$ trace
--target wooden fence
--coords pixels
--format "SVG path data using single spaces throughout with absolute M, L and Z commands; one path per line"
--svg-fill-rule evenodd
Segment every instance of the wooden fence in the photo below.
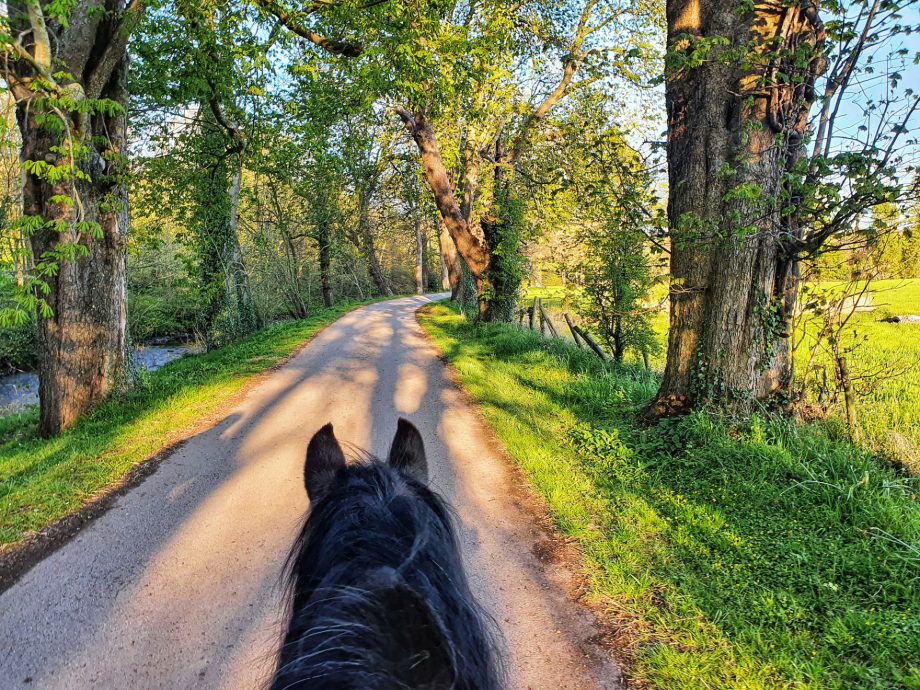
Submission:
M 536 331 L 538 326 L 541 334 L 545 337 L 548 329 L 551 338 L 560 337 L 556 327 L 546 311 L 540 297 L 535 297 L 532 304 L 525 308 L 520 308 L 518 312 L 518 323 L 523 329 L 525 316 L 527 317 L 529 329 Z M 579 348 L 587 348 L 593 351 L 602 360 L 607 361 L 607 355 L 592 337 L 580 327 L 575 325 L 570 315 L 566 312 L 563 316 L 575 342 Z

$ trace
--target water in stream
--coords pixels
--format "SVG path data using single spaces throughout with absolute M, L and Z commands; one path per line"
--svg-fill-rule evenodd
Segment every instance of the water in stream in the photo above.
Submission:
M 0 377 L 0 416 L 20 411 L 29 406 L 38 404 L 38 378 L 35 372 L 19 372 Z M 135 359 L 138 365 L 150 371 L 158 369 L 171 361 L 196 351 L 195 342 L 170 345 L 140 345 L 135 348 Z

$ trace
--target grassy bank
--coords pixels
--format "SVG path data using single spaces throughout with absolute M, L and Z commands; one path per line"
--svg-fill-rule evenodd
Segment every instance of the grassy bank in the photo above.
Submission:
M 612 372 L 581 350 L 503 325 L 473 326 L 442 304 L 423 311 L 421 320 L 512 455 L 547 502 L 560 530 L 580 544 L 591 595 L 616 625 L 626 626 L 634 643 L 631 676 L 655 688 L 920 688 L 920 480 L 900 474 L 854 446 L 831 439 L 822 426 L 796 427 L 781 421 L 756 419 L 744 428 L 732 427 L 700 413 L 646 430 L 635 425 L 634 414 L 655 392 L 655 378 L 636 368 Z
M 255 376 L 282 361 L 316 332 L 357 305 L 347 304 L 316 312 L 308 319 L 270 326 L 240 342 L 213 352 L 179 359 L 144 377 L 142 385 L 132 392 L 106 402 L 81 421 L 76 427 L 51 440 L 36 437 L 37 410 L 0 418 L 0 549 L 8 548 L 42 527 L 80 508 L 91 496 L 120 479 L 132 466 L 156 453 L 159 449 L 187 436 L 203 418 L 211 414 Z
M 875 311 L 854 314 L 844 336 L 847 344 L 859 341 L 848 361 L 853 374 L 857 378 L 867 375 L 866 379 L 856 381 L 860 396 L 857 408 L 857 416 L 862 442 L 869 448 L 920 471 L 920 406 L 916 401 L 920 400 L 920 323 L 885 323 L 881 319 L 889 315 L 920 314 L 920 279 L 900 280 L 880 280 L 872 283 L 872 294 Z M 564 328 L 561 313 L 572 308 L 565 304 L 565 287 L 530 288 L 527 299 L 539 296 L 558 324 Z M 661 349 L 652 359 L 652 368 L 663 369 L 667 338 L 668 314 L 664 310 L 653 317 L 653 324 Z M 827 353 L 821 353 L 815 361 L 833 372 L 833 366 Z M 653 297 L 656 302 L 664 296 L 665 286 L 656 286 Z M 831 292 L 843 284 L 821 283 L 822 291 Z M 832 410 L 838 424 L 842 426 L 843 410 Z M 803 355 L 798 358 L 800 366 L 808 359 Z M 627 360 L 638 361 L 631 353 Z

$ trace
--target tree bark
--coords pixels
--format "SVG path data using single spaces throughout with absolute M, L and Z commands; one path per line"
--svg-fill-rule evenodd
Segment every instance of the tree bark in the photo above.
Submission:
M 671 234 L 671 313 L 667 360 L 656 412 L 669 412 L 663 401 L 687 396 L 691 402 L 762 399 L 785 390 L 790 383 L 789 324 L 798 284 L 798 259 L 785 242 L 790 230 L 780 199 L 789 197 L 782 185 L 784 174 L 800 155 L 815 76 L 821 68 L 819 56 L 812 60 L 797 81 L 780 77 L 793 69 L 768 55 L 776 39 L 786 48 L 809 43 L 819 55 L 824 36 L 815 6 L 801 0 L 788 6 L 756 5 L 753 12 L 742 14 L 732 5 L 713 0 L 668 0 L 667 9 L 669 51 L 675 55 L 713 37 L 728 37 L 732 44 L 723 48 L 712 46 L 709 58 L 700 67 L 671 69 L 667 81 L 669 189 L 668 217 Z M 756 46 L 745 61 L 720 59 L 719 53 L 745 45 L 748 40 Z
M 480 320 L 490 320 L 489 300 L 492 290 L 488 273 L 489 249 L 485 242 L 471 231 L 456 201 L 451 183 L 442 159 L 435 135 L 426 112 L 422 107 L 411 114 L 400 106 L 397 110 L 418 148 L 426 178 L 447 231 L 457 250 L 468 266 L 476 284 Z
M 327 308 L 333 306 L 333 297 L 331 285 L 331 251 L 329 226 L 325 223 L 320 223 L 318 228 L 317 243 L 318 241 L 320 272 L 321 287 L 324 306 Z
M 53 313 L 48 315 L 38 308 L 40 435 L 54 436 L 73 424 L 118 385 L 130 383 L 126 302 L 127 285 L 126 258 L 128 203 L 123 164 L 126 154 L 126 121 L 123 113 L 57 113 L 66 129 L 63 137 L 53 135 L 36 120 L 40 102 L 49 93 L 66 93 L 74 101 L 106 98 L 126 107 L 124 80 L 127 67 L 126 41 L 144 6 L 134 1 L 122 12 L 120 3 L 105 3 L 106 12 L 89 13 L 82 7 L 75 8 L 67 27 L 46 24 L 39 3 L 7 3 L 14 34 L 32 36 L 22 44 L 22 58 L 5 75 L 17 100 L 17 120 L 22 138 L 21 161 L 36 161 L 88 176 L 51 183 L 36 170 L 23 175 L 23 213 L 41 220 L 41 226 L 30 237 L 32 253 L 38 263 L 55 263 L 58 269 L 43 276 L 49 292 L 42 296 Z M 76 243 L 86 248 L 73 258 L 52 256 Z M 78 159 L 67 152 L 67 147 L 88 147 L 89 155 Z M 76 81 L 59 85 L 54 77 L 62 70 L 72 74 Z M 56 62 L 52 70 L 50 39 L 54 40 Z M 99 224 L 92 231 L 78 223 Z
M 384 273 L 380 264 L 373 235 L 369 228 L 365 227 L 362 231 L 363 249 L 368 265 L 368 271 L 379 293 L 384 296 L 393 296 L 393 291 Z
M 199 142 L 202 148 L 201 154 L 206 160 L 202 175 L 196 177 L 191 186 L 194 209 L 189 226 L 196 236 L 192 246 L 197 255 L 198 281 L 207 301 L 207 307 L 200 316 L 200 327 L 204 334 L 206 348 L 210 350 L 254 331 L 258 326 L 258 320 L 243 260 L 238 234 L 238 222 L 244 145 L 240 138 L 228 134 L 228 130 L 214 114 L 206 111 L 201 123 Z
M 456 247 L 448 231 L 445 223 L 440 218 L 439 225 L 439 238 L 442 269 L 442 288 L 451 291 L 451 300 L 456 301 L 459 297 L 462 284 L 462 273 Z
M 414 229 L 416 245 L 415 277 L 416 283 L 416 293 L 420 295 L 425 293 L 424 258 L 424 241 L 421 221 L 417 216 L 414 220 Z
M 242 333 L 249 333 L 259 328 L 261 324 L 252 295 L 248 274 L 245 268 L 238 232 L 239 213 L 243 163 L 242 153 L 239 153 L 233 172 L 229 191 L 230 203 L 229 231 L 230 255 L 230 272 L 232 279 L 233 291 L 240 320 Z

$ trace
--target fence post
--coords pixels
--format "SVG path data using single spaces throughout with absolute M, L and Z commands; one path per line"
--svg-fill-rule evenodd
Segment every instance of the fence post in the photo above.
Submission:
M 584 348 L 585 344 L 579 335 L 577 329 L 574 324 L 572 319 L 568 313 L 564 313 L 563 317 L 569 327 L 576 345 L 580 348 Z
M 585 341 L 598 357 L 607 362 L 607 357 L 604 352 L 592 337 L 582 329 L 577 326 L 575 328 L 579 334 Z
M 541 313 L 544 320 L 552 338 L 558 338 L 558 333 L 553 323 L 545 309 L 542 304 L 542 300 L 540 301 Z
M 856 411 L 856 403 L 847 362 L 845 357 L 838 357 L 838 370 L 841 381 L 840 382 L 843 389 L 847 422 L 850 438 L 853 443 L 858 443 L 860 435 L 857 424 Z

